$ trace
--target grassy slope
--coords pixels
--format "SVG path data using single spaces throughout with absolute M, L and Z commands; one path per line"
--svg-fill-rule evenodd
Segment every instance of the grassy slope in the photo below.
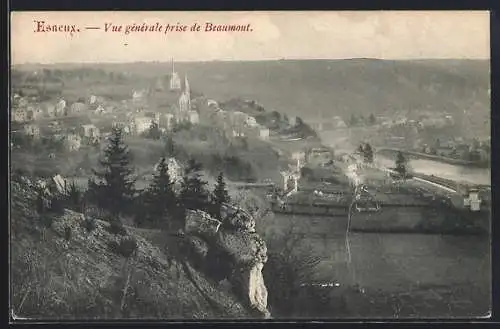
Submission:
M 120 311 L 120 307 L 126 275 L 124 269 L 125 259 L 111 252 L 107 246 L 107 242 L 117 238 L 104 229 L 105 222 L 98 222 L 95 230 L 89 233 L 82 227 L 79 214 L 67 211 L 65 216 L 56 216 L 51 228 L 44 229 L 37 214 L 33 210 L 32 195 L 28 187 L 12 182 L 12 205 L 11 216 L 12 238 L 11 242 L 12 298 L 12 305 L 15 315 L 32 318 L 85 319 L 94 318 L 105 319 L 131 317 L 163 319 L 210 318 L 240 318 L 249 316 L 245 308 L 228 293 L 221 292 L 206 278 L 181 260 L 182 256 L 174 249 L 164 249 L 153 246 L 145 237 L 144 232 L 129 229 L 129 234 L 137 240 L 139 245 L 138 253 L 128 262 L 131 269 L 130 286 L 126 296 L 125 312 Z M 64 227 L 70 227 L 72 234 L 69 242 L 64 239 Z M 164 236 L 162 240 L 174 239 Z

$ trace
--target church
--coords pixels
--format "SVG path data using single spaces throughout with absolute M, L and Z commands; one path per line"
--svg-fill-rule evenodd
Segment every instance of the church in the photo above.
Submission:
M 180 92 L 177 102 L 173 107 L 174 109 L 175 121 L 180 122 L 189 121 L 192 123 L 198 123 L 198 113 L 193 113 L 191 104 L 191 100 L 190 85 L 186 74 L 182 82 L 178 74 L 175 70 L 174 62 L 172 58 L 172 71 L 170 81 L 170 91 L 176 93 Z

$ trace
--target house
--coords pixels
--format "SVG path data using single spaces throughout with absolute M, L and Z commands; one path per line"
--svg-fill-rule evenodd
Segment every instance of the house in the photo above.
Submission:
M 93 104 L 96 103 L 97 99 L 98 98 L 94 95 L 91 95 L 89 98 L 89 104 Z
M 107 112 L 105 108 L 101 105 L 100 104 L 94 109 L 94 113 L 97 114 L 102 114 L 106 112 Z
M 255 118 L 256 117 L 251 116 L 247 116 L 245 120 L 245 125 L 249 127 L 254 127 L 258 126 L 258 124 Z
M 12 120 L 16 122 L 24 122 L 28 121 L 28 114 L 26 110 L 18 108 L 19 109 L 13 109 L 12 116 Z
M 46 104 L 42 104 L 41 107 L 46 117 L 52 118 L 56 116 L 56 105 L 49 103 L 44 103 Z
M 333 128 L 346 128 L 347 126 L 343 119 L 341 117 L 337 116 L 336 116 L 332 118 L 332 124 Z
M 92 138 L 96 138 L 100 137 L 100 132 L 98 128 L 93 124 L 86 124 L 81 126 L 81 134 L 83 137 Z
M 189 111 L 188 114 L 188 119 L 191 124 L 199 124 L 199 115 L 197 111 Z
M 28 106 L 27 112 L 27 116 L 28 120 L 38 120 L 44 117 L 44 113 L 41 107 L 35 106 Z
M 134 101 L 141 101 L 144 97 L 146 93 L 146 91 L 145 90 L 141 90 L 139 91 L 135 90 L 132 95 L 133 102 Z
M 213 109 L 217 109 L 219 108 L 219 104 L 214 100 L 210 99 L 207 100 L 207 105 L 208 107 Z
M 296 161 L 297 160 L 301 161 L 303 164 L 306 160 L 306 153 L 303 151 L 294 151 L 296 152 L 292 152 L 291 156 L 292 160 Z
M 298 190 L 298 181 L 300 178 L 300 173 L 291 171 L 281 171 L 280 174 L 281 174 L 282 182 L 281 181 L 282 188 L 285 193 L 290 192 L 297 192 Z
M 38 126 L 31 124 L 27 124 L 29 125 L 24 125 L 23 130 L 25 134 L 34 138 L 36 138 L 40 137 L 40 129 Z
M 160 113 L 156 112 L 148 112 L 144 113 L 145 118 L 146 117 L 149 117 L 151 121 L 159 125 L 160 119 Z
M 132 130 L 131 129 L 130 125 L 124 122 L 118 122 L 114 121 L 112 124 L 113 129 L 118 127 L 122 129 L 123 133 L 128 134 L 130 134 Z M 102 134 L 102 136 L 105 136 L 107 134 Z
M 269 128 L 263 127 L 262 126 L 259 130 L 259 138 L 263 140 L 268 140 L 270 136 L 270 132 Z
M 170 113 L 165 113 L 167 114 L 164 114 L 161 121 L 160 120 L 160 125 L 164 127 L 168 130 L 169 130 L 173 129 L 175 121 L 175 117 L 174 115 Z
M 67 105 L 65 100 L 63 99 L 62 99 L 56 104 L 55 109 L 56 113 L 54 114 L 57 116 L 63 116 L 65 114 L 66 106 Z
M 68 114 L 76 114 L 81 113 L 87 110 L 88 108 L 86 104 L 79 102 L 74 102 L 70 107 Z
M 135 134 L 140 134 L 144 133 L 150 129 L 152 121 L 152 118 L 143 116 L 139 117 L 136 117 L 133 121 L 133 130 Z
M 464 207 L 469 207 L 471 211 L 479 211 L 482 200 L 479 197 L 479 190 L 475 189 L 469 189 L 468 194 L 469 195 L 464 196 Z
M 71 151 L 75 151 L 80 149 L 82 140 L 80 136 L 76 134 L 71 133 L 67 135 L 66 134 L 65 141 L 66 147 Z
M 289 118 L 289 122 L 290 126 L 295 127 L 297 125 L 298 121 L 296 116 L 293 116 Z

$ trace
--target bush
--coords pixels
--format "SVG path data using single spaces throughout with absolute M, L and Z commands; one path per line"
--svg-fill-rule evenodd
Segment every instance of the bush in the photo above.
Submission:
M 96 221 L 94 218 L 90 217 L 86 217 L 82 223 L 82 227 L 85 228 L 87 232 L 92 232 L 96 227 Z
M 67 226 L 66 226 L 64 230 L 64 237 L 66 241 L 69 241 L 71 239 L 72 233 L 71 227 Z
M 124 238 L 118 242 L 114 241 L 109 241 L 108 245 L 111 251 L 126 258 L 128 258 L 133 255 L 134 252 L 138 249 L 138 245 L 136 240 L 135 239 L 131 237 L 126 237 L 128 238 Z
M 119 235 L 127 235 L 127 231 L 123 225 L 119 220 L 112 220 L 108 226 L 106 228 L 107 231 L 112 234 Z

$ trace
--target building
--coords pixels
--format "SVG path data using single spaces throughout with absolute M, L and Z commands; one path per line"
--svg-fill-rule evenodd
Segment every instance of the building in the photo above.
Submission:
M 27 118 L 29 121 L 34 120 L 38 120 L 42 118 L 43 118 L 44 113 L 42 109 L 40 107 L 36 106 L 28 106 L 27 111 Z
M 161 120 L 160 122 L 160 126 L 164 127 L 168 130 L 172 130 L 174 126 L 175 122 L 175 117 L 174 115 L 170 113 L 167 113 L 163 115 Z
M 289 118 L 289 122 L 290 126 L 294 127 L 297 126 L 298 121 L 296 116 L 293 116 Z
M 16 122 L 24 122 L 28 121 L 28 114 L 26 110 L 24 109 L 16 108 L 18 109 L 13 109 L 12 114 L 12 120 Z
M 347 126 L 343 119 L 341 117 L 337 116 L 336 116 L 332 118 L 332 122 L 333 128 L 347 128 Z
M 282 171 L 281 173 L 282 183 L 281 181 L 282 188 L 285 193 L 296 192 L 298 191 L 298 182 L 300 178 L 300 173 L 292 171 Z
M 209 99 L 207 101 L 207 107 L 214 109 L 218 109 L 219 107 L 219 105 L 215 100 Z
M 80 149 L 82 140 L 80 136 L 76 134 L 71 134 L 73 133 L 66 135 L 65 142 L 67 148 L 71 151 L 75 151 Z
M 251 116 L 248 116 L 245 120 L 245 125 L 249 127 L 254 127 L 258 126 L 258 124 L 255 118 L 256 117 Z
M 56 105 L 54 105 L 50 103 L 46 103 L 41 106 L 45 116 L 51 118 L 55 117 L 57 113 L 56 110 Z
M 189 97 L 189 94 L 183 92 L 179 98 L 178 101 L 179 116 L 180 114 L 188 112 L 191 108 L 191 101 Z
M 87 105 L 81 102 L 76 102 L 71 105 L 69 111 L 68 110 L 68 115 L 73 114 L 78 114 L 84 112 L 88 109 Z
M 63 116 L 66 112 L 66 107 L 67 105 L 65 100 L 63 99 L 62 99 L 56 104 L 55 109 L 56 113 L 54 114 L 57 116 Z
M 270 132 L 269 128 L 265 127 L 260 127 L 259 132 L 259 138 L 263 140 L 268 140 L 270 137 Z
M 25 134 L 34 138 L 36 138 L 40 137 L 40 129 L 38 126 L 31 124 L 27 124 L 29 125 L 24 125 L 23 130 Z
M 93 104 L 96 103 L 97 99 L 98 98 L 94 95 L 91 95 L 89 98 L 89 104 Z
M 305 163 L 306 159 L 306 153 L 303 151 L 296 151 L 291 154 L 291 156 L 292 160 L 296 161 L 298 160 L 302 162 L 303 163 Z
M 197 111 L 196 111 L 190 110 L 192 111 L 188 111 L 188 119 L 191 124 L 199 124 L 200 120 L 199 119 L 199 115 Z
M 174 61 L 172 57 L 171 64 L 172 70 L 170 79 L 170 83 L 169 83 L 171 92 L 172 91 L 176 91 L 181 89 L 181 81 L 176 71 L 175 73 Z
M 141 117 L 136 117 L 133 121 L 133 129 L 135 134 L 140 134 L 144 133 L 150 129 L 152 122 L 152 118 L 143 116 Z
M 86 124 L 81 126 L 81 136 L 89 138 L 99 138 L 100 136 L 100 132 L 98 128 L 93 124 Z
M 464 196 L 464 207 L 468 207 L 472 211 L 480 211 L 480 206 L 482 201 L 479 197 L 479 190 L 475 189 L 471 189 L 468 191 L 468 195 Z

